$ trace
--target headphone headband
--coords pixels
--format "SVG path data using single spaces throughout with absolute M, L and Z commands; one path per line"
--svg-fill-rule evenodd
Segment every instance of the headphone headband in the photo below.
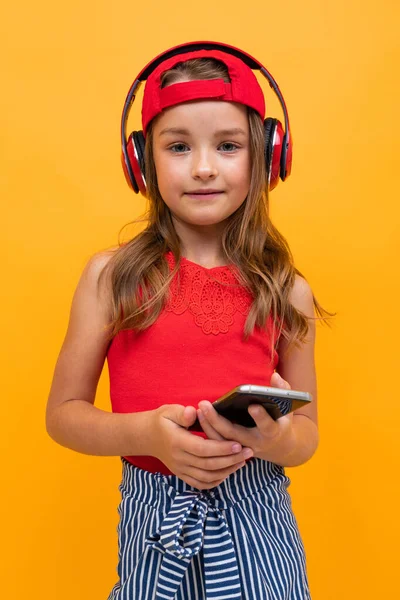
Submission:
M 146 65 L 136 78 L 142 81 L 146 80 L 153 70 L 163 61 L 183 53 L 196 51 L 199 50 L 217 50 L 224 51 L 237 57 L 247 64 L 252 70 L 259 69 L 262 65 L 258 61 L 243 51 L 227 44 L 216 42 L 189 42 L 171 48 L 161 53 Z

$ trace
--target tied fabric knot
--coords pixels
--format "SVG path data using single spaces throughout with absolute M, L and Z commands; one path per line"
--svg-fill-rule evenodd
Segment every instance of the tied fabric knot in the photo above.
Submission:
M 159 540 L 152 546 L 156 549 L 162 552 L 169 551 L 179 558 L 189 558 L 198 554 L 203 544 L 204 527 L 204 523 L 208 509 L 208 505 L 205 494 L 185 491 L 176 495 L 170 511 L 163 521 L 158 534 Z M 181 543 L 184 527 L 185 529 L 184 542 Z
M 146 545 L 163 555 L 158 576 L 155 600 L 174 600 L 192 559 L 203 549 L 205 590 L 207 600 L 216 600 L 229 597 L 238 600 L 242 598 L 238 566 L 231 536 L 225 518 L 219 509 L 212 506 L 213 494 L 205 492 L 185 491 L 176 494 L 170 509 L 156 533 L 150 536 L 146 541 Z

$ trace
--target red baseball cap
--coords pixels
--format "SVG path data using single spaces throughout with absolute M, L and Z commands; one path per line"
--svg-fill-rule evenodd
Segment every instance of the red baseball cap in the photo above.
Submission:
M 200 50 L 177 55 L 162 62 L 149 76 L 146 81 L 142 105 L 142 125 L 143 133 L 145 137 L 150 121 L 164 109 L 171 106 L 194 100 L 211 99 L 234 102 L 246 105 L 256 110 L 264 121 L 265 115 L 265 100 L 262 90 L 254 73 L 242 60 L 230 54 L 216 50 Z M 194 80 L 175 83 L 161 89 L 161 74 L 179 63 L 196 58 L 215 58 L 226 64 L 231 82 L 227 83 L 221 78 L 206 80 Z

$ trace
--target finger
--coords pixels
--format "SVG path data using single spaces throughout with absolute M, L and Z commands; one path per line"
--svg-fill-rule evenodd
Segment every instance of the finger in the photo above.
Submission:
M 207 435 L 208 439 L 217 440 L 223 440 L 225 439 L 221 434 L 216 431 L 205 417 L 200 409 L 198 409 L 197 414 L 199 421 L 204 432 Z
M 184 427 L 187 428 L 194 424 L 197 414 L 196 416 L 196 411 L 195 407 L 191 406 L 187 406 L 184 408 L 183 415 L 183 419 Z
M 194 435 L 189 432 L 182 432 L 185 434 L 185 445 L 180 447 L 182 450 L 199 457 L 211 457 L 226 456 L 236 454 L 242 450 L 242 445 L 233 440 L 208 440 Z
M 290 385 L 287 381 L 282 378 L 278 372 L 274 372 L 271 378 L 270 382 L 270 386 L 272 387 L 276 387 L 284 389 L 291 389 Z
M 216 457 L 204 458 L 186 453 L 180 457 L 180 461 L 193 465 L 193 466 L 206 471 L 215 471 L 228 468 L 251 458 L 254 454 L 251 448 L 244 448 L 241 453 L 223 457 Z
M 275 421 L 268 413 L 264 406 L 254 404 L 249 406 L 248 411 L 251 416 L 255 422 L 257 427 L 261 434 L 269 437 L 273 437 L 277 433 L 279 426 Z
M 199 407 L 206 419 L 217 433 L 219 433 L 223 438 L 236 440 L 243 446 L 251 446 L 251 442 L 253 438 L 251 434 L 251 429 L 232 423 L 227 419 L 217 413 L 217 412 L 210 402 L 206 401 L 200 401 Z
M 206 484 L 206 485 L 213 484 L 217 481 L 222 481 L 237 470 L 245 465 L 245 462 L 243 462 L 230 467 L 230 468 L 213 471 L 208 471 L 200 469 L 193 467 L 188 468 L 184 470 L 183 474 L 199 481 Z
M 190 427 L 194 423 L 196 419 L 196 410 L 194 406 L 190 406 L 185 407 L 181 405 L 165 405 L 158 410 L 162 410 L 161 414 L 163 418 L 173 422 L 181 427 L 186 428 Z

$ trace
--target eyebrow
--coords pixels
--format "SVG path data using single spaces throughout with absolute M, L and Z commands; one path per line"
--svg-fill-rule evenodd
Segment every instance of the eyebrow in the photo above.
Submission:
M 235 135 L 246 135 L 246 133 L 243 129 L 239 128 L 233 128 L 229 129 L 225 129 L 215 132 L 214 137 L 217 137 L 222 135 L 226 136 Z M 189 136 L 190 132 L 184 128 L 173 127 L 171 128 L 165 128 L 160 132 L 159 136 L 166 134 L 176 134 Z

